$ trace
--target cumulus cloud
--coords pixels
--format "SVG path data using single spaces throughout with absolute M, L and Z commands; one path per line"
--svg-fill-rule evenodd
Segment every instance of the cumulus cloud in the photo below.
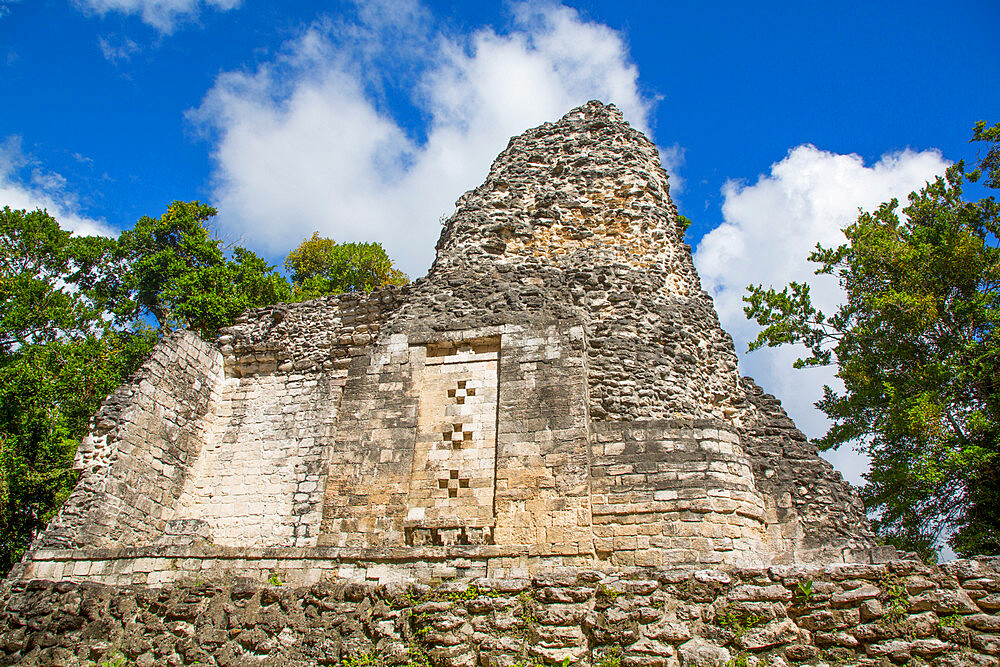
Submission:
M 93 219 L 79 214 L 79 204 L 75 196 L 66 189 L 66 179 L 57 173 L 44 170 L 22 151 L 20 138 L 13 136 L 0 143 L 0 207 L 7 206 L 13 209 L 44 209 L 57 220 L 62 228 L 70 230 L 79 235 L 94 235 L 113 236 L 117 234 L 103 221 Z
M 318 22 L 285 48 L 281 56 L 251 72 L 224 72 L 190 117 L 213 138 L 214 204 L 220 209 L 220 226 L 275 255 L 282 254 L 315 230 L 341 241 L 370 240 L 381 242 L 406 272 L 418 277 L 429 267 L 442 216 L 449 215 L 459 194 L 483 181 L 491 162 L 513 135 L 562 115 L 571 108 L 594 98 L 616 103 L 633 125 L 648 132 L 650 102 L 639 93 L 637 72 L 622 36 L 606 26 L 585 20 L 574 10 L 558 5 L 516 5 L 513 10 L 511 31 L 501 33 L 487 27 L 467 35 L 440 34 L 420 4 L 391 4 L 395 11 L 360 11 L 358 20 L 349 25 Z M 413 92 L 412 108 L 401 112 L 384 103 L 382 90 L 401 81 Z M 669 155 L 679 161 L 679 149 Z
M 758 326 L 744 317 L 742 297 L 748 284 L 761 284 L 780 288 L 791 281 L 810 282 L 814 303 L 829 315 L 842 300 L 842 292 L 834 277 L 813 275 L 816 266 L 806 260 L 817 241 L 827 247 L 839 245 L 845 240 L 840 230 L 857 219 L 859 209 L 870 210 L 894 197 L 905 202 L 906 195 L 945 170 L 949 163 L 936 151 L 906 151 L 884 155 L 876 164 L 867 167 L 860 156 L 829 153 L 808 144 L 794 148 L 751 186 L 731 181 L 724 186 L 723 223 L 702 238 L 694 257 L 704 287 L 713 297 L 724 328 L 733 335 L 740 358 L 741 370 L 779 398 L 800 427 L 810 438 L 824 434 L 827 427 L 825 416 L 812 405 L 821 397 L 823 384 L 838 386 L 830 368 L 794 370 L 791 363 L 805 352 L 804 348 L 763 349 L 747 355 L 747 343 L 757 336 Z M 826 456 L 852 481 L 858 482 L 868 463 L 858 455 L 843 448 Z
M 164 33 L 171 33 L 180 21 L 195 18 L 204 6 L 223 11 L 233 9 L 241 4 L 243 0 L 76 0 L 76 4 L 83 9 L 103 16 L 111 12 L 117 12 L 125 14 L 138 14 L 142 21 Z

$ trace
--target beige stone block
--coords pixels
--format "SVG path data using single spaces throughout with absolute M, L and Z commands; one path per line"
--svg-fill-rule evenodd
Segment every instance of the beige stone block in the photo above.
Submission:
M 91 561 L 74 561 L 71 576 L 75 579 L 86 578 L 90 571 L 91 567 Z
M 637 548 L 638 544 L 637 538 L 633 536 L 615 536 L 613 539 L 613 546 L 616 551 L 623 550 L 633 551 Z
M 34 561 L 29 563 L 25 571 L 25 578 L 32 579 L 55 580 L 54 572 L 56 563 L 45 561 Z

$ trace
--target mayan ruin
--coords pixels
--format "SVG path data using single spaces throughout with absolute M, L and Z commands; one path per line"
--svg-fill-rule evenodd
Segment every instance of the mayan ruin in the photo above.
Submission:
M 550 664 L 651 667 L 789 667 L 797 664 L 1000 666 L 1000 562 L 995 558 L 929 566 L 874 539 L 859 497 L 788 418 L 777 399 L 738 372 L 736 352 L 698 278 L 656 147 L 612 106 L 591 102 L 510 140 L 482 185 L 462 195 L 443 226 L 430 272 L 410 285 L 252 310 L 212 341 L 184 329 L 166 337 L 137 374 L 105 401 L 76 456 L 81 479 L 64 507 L 5 581 L 0 664 L 94 665 L 115 650 L 135 665 L 426 665 L 508 667 Z

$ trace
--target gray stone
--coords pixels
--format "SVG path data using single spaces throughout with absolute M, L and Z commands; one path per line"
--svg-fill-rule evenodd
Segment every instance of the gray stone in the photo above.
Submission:
M 700 638 L 696 637 L 679 646 L 678 650 L 681 657 L 681 663 L 683 667 L 723 667 L 731 658 L 731 654 L 728 649 L 724 648 Z

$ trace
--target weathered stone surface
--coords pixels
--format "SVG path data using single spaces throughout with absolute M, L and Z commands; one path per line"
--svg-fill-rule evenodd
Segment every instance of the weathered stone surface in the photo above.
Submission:
M 481 186 L 463 195 L 445 224 L 429 274 L 408 286 L 267 307 L 247 313 L 213 342 L 184 331 L 167 336 L 139 372 L 105 401 L 78 453 L 81 480 L 64 507 L 5 583 L 0 612 L 0 664 L 334 664 L 367 657 L 386 664 L 504 667 L 528 662 L 717 667 L 734 660 L 749 666 L 827 661 L 868 667 L 917 657 L 941 665 L 997 665 L 998 559 L 968 560 L 933 569 L 875 544 L 856 494 L 819 455 L 773 397 L 737 373 L 735 351 L 698 279 L 654 145 L 625 122 L 616 108 L 593 102 L 512 139 Z
M 830 602 L 833 607 L 839 607 L 856 606 L 860 602 L 877 598 L 881 593 L 878 588 L 870 585 L 863 585 L 857 588 L 832 595 Z
M 1000 634 L 1000 617 L 994 615 L 980 614 L 976 614 L 965 617 L 963 620 L 964 624 L 970 628 L 977 630 L 996 634 Z
M 731 658 L 730 652 L 726 649 L 695 637 L 679 647 L 682 666 L 705 667 L 723 667 Z
M 243 664 L 267 653 L 275 664 L 315 665 L 336 663 L 348 658 L 376 657 L 388 664 L 403 664 L 423 654 L 443 664 L 496 664 L 525 658 L 592 665 L 608 652 L 620 656 L 622 665 L 721 665 L 743 654 L 750 663 L 790 664 L 876 660 L 898 662 L 918 658 L 940 665 L 992 665 L 1000 645 L 999 622 L 990 614 L 938 616 L 934 611 L 913 612 L 898 606 L 891 618 L 858 625 L 862 607 L 873 601 L 860 596 L 850 607 L 845 600 L 813 602 L 808 610 L 797 600 L 774 601 L 768 587 L 780 585 L 781 572 L 765 575 L 735 568 L 712 580 L 718 598 L 709 604 L 692 601 L 700 594 L 688 585 L 659 581 L 654 591 L 644 582 L 631 594 L 594 584 L 591 570 L 566 571 L 508 585 L 482 586 L 483 580 L 449 581 L 439 585 L 381 586 L 327 582 L 305 587 L 256 585 L 246 580 L 179 584 L 156 589 L 40 581 L 12 582 L 0 612 L 0 664 L 56 664 L 68 654 L 113 664 L 117 651 L 135 663 L 224 665 Z M 579 591 L 576 602 L 548 601 L 538 594 L 546 590 Z M 937 569 L 920 566 L 923 575 L 944 585 L 961 585 Z M 610 584 L 657 581 L 634 570 L 624 579 L 608 577 Z M 671 577 L 686 582 L 697 582 L 694 569 L 685 577 Z M 816 578 L 814 587 L 842 582 Z M 754 590 L 764 599 L 741 600 Z
M 974 648 L 983 653 L 994 655 L 1000 655 L 1000 636 L 981 634 L 977 634 L 972 636 L 971 643 Z
M 743 649 L 758 650 L 795 642 L 799 639 L 799 628 L 789 619 L 785 618 L 773 621 L 762 628 L 752 629 L 741 636 L 738 642 Z
M 593 102 L 512 139 L 481 186 L 463 195 L 444 227 L 430 273 L 410 286 L 267 307 L 247 313 L 212 343 L 184 331 L 165 339 L 138 375 L 107 399 L 77 457 L 82 481 L 16 576 L 156 585 L 186 577 L 232 573 L 306 583 L 330 576 L 387 582 L 462 577 L 519 578 L 561 566 L 646 567 L 682 564 L 757 566 L 806 560 L 869 560 L 877 556 L 857 498 L 799 433 L 775 400 L 736 373 L 735 351 L 697 277 L 654 145 L 625 122 L 616 108 Z M 624 582 L 622 592 L 640 593 L 656 584 Z M 702 584 L 719 585 L 706 570 Z
M 915 612 L 926 611 L 934 611 L 940 613 L 946 613 L 955 612 L 965 614 L 971 614 L 980 611 L 977 606 L 965 592 L 960 589 L 939 589 L 925 592 L 913 598 L 910 602 L 910 609 Z

